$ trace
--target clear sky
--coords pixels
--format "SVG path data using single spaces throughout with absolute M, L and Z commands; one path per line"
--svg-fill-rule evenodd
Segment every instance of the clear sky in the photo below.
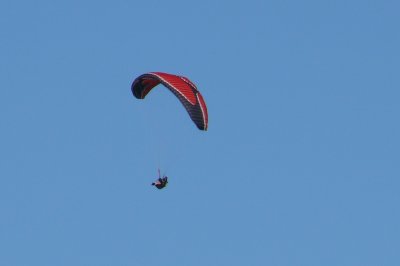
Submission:
M 400 2 L 395 0 L 279 1 L 234 0 L 168 1 L 108 1 L 0 0 L 0 265 L 11 266 L 137 266 L 240 266 L 294 266 L 373 266 L 400 265 L 400 127 L 399 123 L 400 79 Z M 195 82 L 209 105 L 209 132 L 199 132 L 175 97 L 161 86 L 141 102 L 132 96 L 130 86 L 134 78 L 149 71 L 159 71 L 183 75 Z M 158 165 L 170 176 L 170 185 L 160 192 L 150 185 L 157 173 Z

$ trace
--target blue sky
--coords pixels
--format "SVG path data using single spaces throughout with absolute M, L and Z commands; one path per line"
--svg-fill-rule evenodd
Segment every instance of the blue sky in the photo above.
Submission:
M 14 266 L 79 265 L 201 266 L 208 265 L 340 266 L 399 265 L 400 227 L 400 158 L 399 93 L 400 45 L 398 1 L 254 1 L 73 1 L 21 1 L 1 0 L 0 8 L 0 265 Z M 210 119 L 208 132 L 200 132 L 171 93 L 160 87 L 141 102 L 131 96 L 130 85 L 134 78 L 148 71 L 160 71 L 187 76 L 195 82 L 207 101 Z M 149 185 L 156 176 L 158 165 L 170 176 L 170 186 L 159 192 Z

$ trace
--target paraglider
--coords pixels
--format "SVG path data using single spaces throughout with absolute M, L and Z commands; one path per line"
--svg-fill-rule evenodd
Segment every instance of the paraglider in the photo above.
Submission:
M 137 77 L 133 82 L 131 88 L 133 95 L 138 99 L 144 99 L 149 92 L 155 87 L 160 84 L 164 85 L 167 88 L 176 96 L 183 105 L 194 123 L 201 130 L 207 131 L 208 127 L 208 114 L 206 105 L 204 100 L 194 83 L 189 80 L 188 78 L 181 76 L 159 72 L 150 72 Z
M 134 80 L 131 86 L 131 90 L 134 96 L 138 99 L 144 99 L 149 92 L 155 87 L 160 84 L 164 85 L 168 89 L 175 95 L 184 107 L 192 120 L 198 129 L 205 131 L 208 129 L 208 113 L 206 104 L 203 97 L 198 90 L 195 84 L 185 77 L 161 72 L 150 72 L 141 75 Z M 159 178 L 151 184 L 160 190 L 168 184 L 168 177 L 164 175 L 161 177 L 159 168 L 158 170 Z
M 158 189 L 161 189 L 165 187 L 166 185 L 167 187 L 168 181 L 168 177 L 165 175 L 164 174 L 161 178 L 160 169 L 158 169 L 158 173 L 159 177 L 156 181 L 152 183 L 152 186 L 154 186 Z

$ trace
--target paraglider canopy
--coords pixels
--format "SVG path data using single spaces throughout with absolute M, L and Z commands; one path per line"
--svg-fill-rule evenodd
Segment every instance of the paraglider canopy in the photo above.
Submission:
M 167 88 L 176 96 L 186 109 L 191 119 L 200 130 L 208 130 L 208 116 L 207 107 L 203 98 L 194 83 L 185 77 L 161 72 L 150 72 L 137 77 L 132 84 L 131 89 L 134 96 L 139 99 L 144 99 L 149 92 L 156 86 L 160 84 L 164 85 Z

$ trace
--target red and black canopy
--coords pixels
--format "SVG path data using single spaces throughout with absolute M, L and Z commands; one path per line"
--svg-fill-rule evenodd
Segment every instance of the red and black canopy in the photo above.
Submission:
M 206 104 L 202 96 L 194 84 L 188 78 L 181 76 L 159 72 L 150 72 L 137 77 L 132 84 L 131 89 L 134 96 L 139 99 L 144 99 L 149 92 L 156 86 L 161 83 L 166 87 L 178 98 L 185 108 L 193 121 L 200 130 L 207 130 L 208 126 L 208 116 Z

